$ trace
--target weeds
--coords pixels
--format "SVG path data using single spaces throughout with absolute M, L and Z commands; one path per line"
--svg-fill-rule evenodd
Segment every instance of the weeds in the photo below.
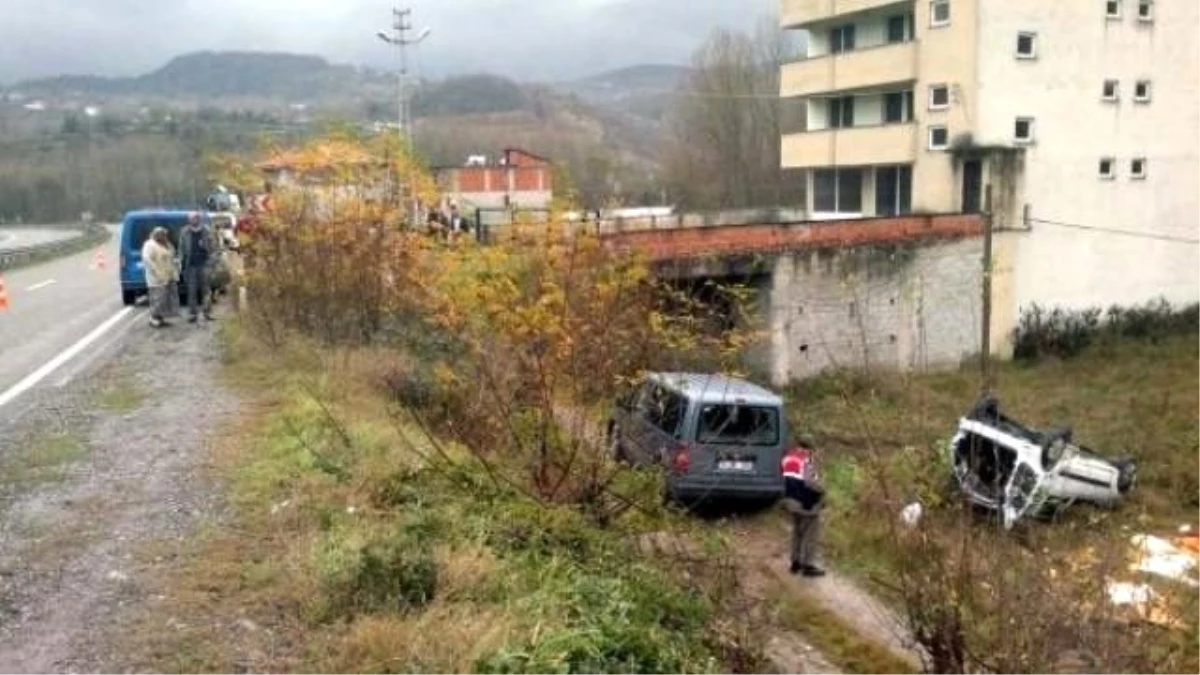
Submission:
M 1074 311 L 1059 309 L 1048 310 L 1036 305 L 1023 312 L 1018 325 L 1013 334 L 1014 357 L 1020 360 L 1032 360 L 1045 357 L 1071 358 L 1079 355 L 1087 348 L 1095 343 L 1117 339 L 1145 340 L 1156 342 L 1173 335 L 1194 334 L 1200 324 L 1200 305 L 1194 304 L 1175 308 L 1163 298 L 1141 306 L 1125 307 L 1114 306 L 1105 311 L 1099 308 Z
M 1075 505 L 1052 523 L 1029 522 L 1011 534 L 1001 533 L 992 519 L 963 508 L 950 474 L 945 443 L 978 391 L 975 375 L 967 372 L 866 378 L 835 373 L 793 393 L 794 417 L 813 431 L 828 456 L 824 474 L 830 489 L 828 544 L 839 565 L 869 580 L 904 613 L 909 628 L 931 657 L 927 667 L 938 672 L 1058 670 L 1062 669 L 1160 671 L 1195 669 L 1195 644 L 1183 649 L 1182 637 L 1196 632 L 1192 617 L 1176 632 L 1121 620 L 1106 599 L 1104 580 L 1126 578 L 1124 551 L 1133 532 L 1173 532 L 1180 523 L 1195 524 L 1197 435 L 1196 346 L 1194 334 L 1165 337 L 1158 341 L 1104 339 L 1069 361 L 1000 365 L 996 392 L 1015 416 L 1042 427 L 1070 422 L 1081 442 L 1112 455 L 1132 452 L 1144 472 L 1141 482 L 1115 511 Z M 918 528 L 901 526 L 899 510 L 917 500 L 926 512 Z M 1166 587 L 1162 591 L 1182 603 L 1195 602 L 1195 592 Z M 1176 616 L 1194 617 L 1196 611 L 1181 609 Z
M 69 433 L 62 432 L 44 434 L 33 437 L 17 448 L 17 451 L 0 463 L 0 485 L 20 487 L 38 483 L 58 481 L 62 478 L 70 465 L 80 461 L 87 456 L 87 448 L 77 437 Z
M 127 413 L 137 410 L 142 404 L 147 396 L 129 380 L 120 380 L 103 391 L 97 399 L 96 404 L 100 409 L 116 413 Z

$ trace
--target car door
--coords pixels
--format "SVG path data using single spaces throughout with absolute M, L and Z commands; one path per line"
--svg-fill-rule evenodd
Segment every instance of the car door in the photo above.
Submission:
M 1004 529 L 1011 529 L 1018 520 L 1028 514 L 1035 513 L 1044 505 L 1049 495 L 1045 488 L 1046 474 L 1023 458 L 1018 460 L 1005 487 L 1003 504 L 1001 510 Z
M 665 397 L 667 393 L 662 387 L 654 383 L 647 383 L 638 396 L 633 409 L 628 418 L 627 431 L 624 437 L 629 458 L 635 465 L 644 465 L 656 463 L 659 458 L 658 451 L 662 432 L 660 427 L 666 404 Z

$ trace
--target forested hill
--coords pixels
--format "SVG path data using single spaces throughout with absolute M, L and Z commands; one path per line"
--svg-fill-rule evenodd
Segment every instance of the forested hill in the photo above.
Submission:
M 241 96 L 292 98 L 310 98 L 315 92 L 325 96 L 347 95 L 369 83 L 385 84 L 385 76 L 351 66 L 332 64 L 319 56 L 258 52 L 197 52 L 176 57 L 157 70 L 137 77 L 117 78 L 67 75 L 18 83 L 12 89 L 28 96 L 46 97 L 80 95 L 105 98 L 136 95 L 150 97 L 173 98 Z

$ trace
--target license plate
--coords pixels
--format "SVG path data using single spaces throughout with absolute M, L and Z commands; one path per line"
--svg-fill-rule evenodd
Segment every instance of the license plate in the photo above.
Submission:
M 753 463 L 748 461 L 722 460 L 718 462 L 718 469 L 728 471 L 753 471 Z

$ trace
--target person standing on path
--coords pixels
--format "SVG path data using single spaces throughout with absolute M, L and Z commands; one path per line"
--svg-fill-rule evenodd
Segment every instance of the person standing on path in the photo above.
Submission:
M 156 227 L 142 247 L 142 257 L 148 291 L 148 297 L 151 317 L 150 325 L 157 328 L 169 325 L 165 318 L 173 314 L 174 304 L 173 296 L 177 297 L 178 270 L 175 265 L 174 253 L 166 228 Z
M 816 565 L 820 535 L 820 513 L 824 506 L 825 492 L 817 480 L 817 476 L 814 445 L 809 437 L 801 437 L 800 446 L 790 449 L 783 459 L 781 465 L 785 486 L 785 507 L 791 515 L 793 528 L 790 553 L 790 571 L 809 577 L 819 577 L 825 574 L 824 570 Z
M 184 282 L 187 286 L 187 294 L 189 315 L 188 322 L 195 323 L 198 319 L 199 310 L 201 307 L 206 320 L 213 321 L 211 302 L 210 264 L 214 262 L 220 245 L 211 229 L 202 222 L 199 213 L 190 213 L 188 220 L 188 224 L 180 233 L 179 250 Z

